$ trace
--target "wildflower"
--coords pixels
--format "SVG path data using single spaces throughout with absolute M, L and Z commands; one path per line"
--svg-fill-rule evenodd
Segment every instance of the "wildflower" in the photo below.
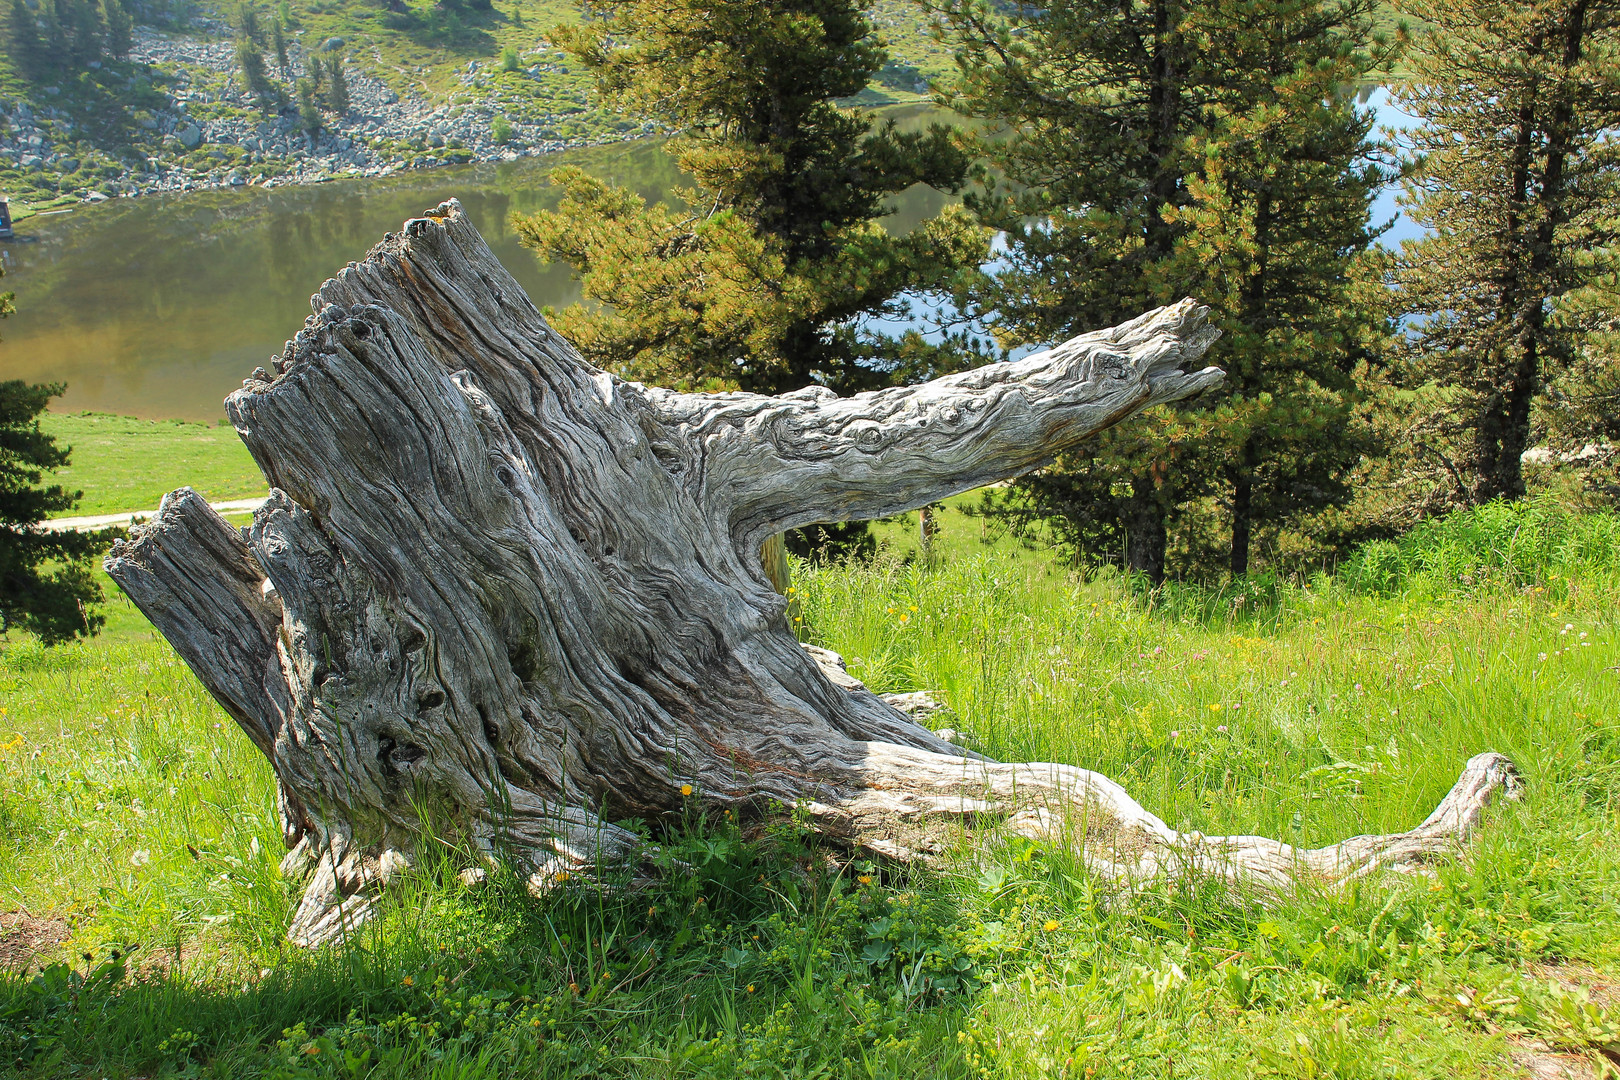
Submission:
M 1548 654 L 1545 652 L 1538 652 L 1538 660 L 1544 661 L 1548 658 Z
M 910 605 L 908 609 L 912 612 L 916 612 L 920 609 L 915 605 Z
M 1048 920 L 1044 925 L 1044 930 L 1049 933 L 1057 931 L 1060 927 L 1060 923 L 1055 920 Z
M 680 790 L 683 797 L 688 797 L 692 795 L 693 789 L 690 784 L 683 784 Z
M 1209 705 L 1210 711 L 1219 713 L 1222 709 L 1222 705 L 1219 703 L 1213 703 Z
M 565 882 L 570 879 L 571 875 L 568 871 L 564 870 L 563 871 L 559 871 L 554 874 L 554 881 L 560 883 Z
M 1227 725 L 1218 725 L 1216 730 L 1220 733 L 1227 733 L 1228 729 Z
M 414 980 L 412 976 L 406 974 L 401 981 L 401 985 L 408 988 L 414 986 Z
M 747 989 L 747 993 L 755 993 L 755 984 L 748 984 Z
M 1363 684 L 1359 682 L 1354 684 L 1354 690 L 1360 693 L 1363 689 Z
M 132 854 L 130 858 L 131 864 L 137 867 L 147 865 L 151 860 L 151 856 L 149 850 L 145 849 L 136 849 Z
M 1180 734 L 1179 730 L 1172 730 L 1170 733 L 1170 738 L 1175 739 L 1179 738 Z
M 862 885 L 869 885 L 872 883 L 873 879 L 872 875 L 859 875 L 857 880 Z

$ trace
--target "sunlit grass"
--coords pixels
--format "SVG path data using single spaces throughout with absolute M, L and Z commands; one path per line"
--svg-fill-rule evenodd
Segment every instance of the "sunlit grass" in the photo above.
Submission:
M 1268 907 L 1210 881 L 1162 881 L 1126 900 L 1092 878 L 1073 852 L 981 831 L 935 868 L 905 872 L 827 849 L 784 817 L 761 823 L 687 817 L 662 836 L 664 876 L 641 892 L 574 885 L 541 902 L 502 875 L 480 890 L 456 883 L 467 856 L 447 849 L 390 886 L 383 915 L 341 946 L 311 954 L 281 944 L 294 888 L 275 869 L 280 850 L 269 769 L 140 617 L 119 601 L 103 639 L 50 651 L 13 639 L 0 650 L 0 906 L 70 923 L 72 968 L 0 978 L 0 1067 L 22 1075 L 287 1077 L 500 1076 L 735 1077 L 1518 1076 L 1510 1049 L 1596 1056 L 1620 1046 L 1620 1015 L 1564 986 L 1606 980 L 1620 965 L 1620 871 L 1614 850 L 1620 691 L 1615 568 L 1581 554 L 1612 521 L 1524 520 L 1520 555 L 1487 574 L 1431 557 L 1394 590 L 1358 577 L 1147 593 L 1116 577 L 1078 577 L 1039 553 L 965 537 L 933 567 L 898 560 L 797 568 L 808 637 L 844 653 L 853 672 L 880 690 L 932 689 L 951 706 L 947 722 L 997 758 L 1072 762 L 1108 773 L 1174 826 L 1319 843 L 1416 824 L 1451 785 L 1467 756 L 1491 748 L 1513 756 L 1527 780 L 1524 800 L 1496 807 L 1469 853 L 1420 875 L 1301 894 Z M 1503 535 L 1495 522 L 1454 522 L 1448 535 Z

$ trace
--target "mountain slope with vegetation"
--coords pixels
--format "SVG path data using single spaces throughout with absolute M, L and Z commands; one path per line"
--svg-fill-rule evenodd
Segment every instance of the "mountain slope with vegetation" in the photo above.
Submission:
M 445 3 L 315 0 L 254 7 L 200 6 L 180 0 L 131 6 L 135 25 L 117 33 L 119 0 L 17 0 L 0 12 L 8 45 L 0 51 L 0 192 L 10 194 L 19 217 L 58 204 L 193 188 L 310 181 L 475 160 L 499 160 L 643 134 L 647 129 L 602 107 L 591 95 L 589 77 L 546 40 L 547 29 L 579 20 L 579 8 L 566 0 L 455 0 Z M 904 0 L 880 0 L 872 14 L 891 44 L 891 59 L 859 99 L 864 103 L 916 102 L 950 65 L 947 50 L 926 36 L 921 10 Z

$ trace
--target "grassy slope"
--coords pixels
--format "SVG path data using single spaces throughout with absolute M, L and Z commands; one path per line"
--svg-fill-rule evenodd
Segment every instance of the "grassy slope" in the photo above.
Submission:
M 14 639 L 0 653 L 0 882 L 10 906 L 65 919 L 102 967 L 86 989 L 0 977 L 0 1058 L 28 1077 L 85 1069 L 102 1076 L 1233 1076 L 1269 1069 L 1283 1076 L 1518 1076 L 1508 1052 L 1530 1035 L 1578 1055 L 1614 1042 L 1620 1017 L 1563 993 L 1558 977 L 1603 982 L 1620 967 L 1620 871 L 1613 845 L 1620 702 L 1614 519 L 1573 528 L 1523 516 L 1429 537 L 1423 550 L 1382 548 L 1352 569 L 1363 593 L 1336 583 L 1141 598 L 1115 579 L 1078 582 L 1034 553 L 976 547 L 967 527 L 937 569 L 891 562 L 800 571 L 807 625 L 878 689 L 936 688 L 952 705 L 955 723 L 994 756 L 1070 761 L 1103 769 L 1176 825 L 1316 841 L 1413 824 L 1436 802 L 1468 755 L 1492 747 L 1516 758 L 1529 785 L 1524 801 L 1498 810 L 1474 856 L 1418 878 L 1300 897 L 1269 909 L 1236 904 L 1213 883 L 1160 884 L 1118 904 L 1064 852 L 982 835 L 934 872 L 910 875 L 813 858 L 790 828 L 750 845 L 730 821 L 685 823 L 669 845 L 690 866 L 647 893 L 614 896 L 580 886 L 537 904 L 508 881 L 471 893 L 452 884 L 461 854 L 420 870 L 393 892 L 388 915 L 345 948 L 310 957 L 279 948 L 291 888 L 274 869 L 278 850 L 269 771 L 140 617 L 120 603 L 102 640 L 51 651 Z M 109 983 L 111 948 L 139 943 L 147 976 L 117 990 Z
M 71 464 L 55 474 L 55 481 L 70 489 L 84 489 L 84 497 L 77 507 L 58 516 L 96 515 L 155 509 L 164 494 L 183 485 L 191 485 L 213 502 L 268 494 L 264 478 L 233 428 L 172 421 L 155 422 L 103 414 L 46 414 L 42 419 L 42 429 L 72 449 Z

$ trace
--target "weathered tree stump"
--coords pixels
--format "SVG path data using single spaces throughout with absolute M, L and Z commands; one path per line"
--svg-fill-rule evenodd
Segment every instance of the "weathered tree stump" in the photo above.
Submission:
M 932 732 L 849 677 L 833 655 L 799 645 L 760 562 L 761 542 L 797 525 L 889 515 L 1034 469 L 1084 438 L 1152 404 L 1191 396 L 1221 381 L 1220 371 L 1192 367 L 1216 335 L 1190 300 L 1015 362 L 843 400 L 818 388 L 780 396 L 679 394 L 624 381 L 588 366 L 545 322 L 452 201 L 407 225 L 321 287 L 304 330 L 227 400 L 228 413 L 274 490 L 248 530 L 233 529 L 187 488 L 168 495 L 155 519 L 113 550 L 106 567 L 271 761 L 280 784 L 289 869 L 312 875 L 289 936 L 301 944 L 327 941 L 363 916 L 377 888 L 422 849 L 425 828 L 447 830 L 545 883 L 604 862 L 636 859 L 640 840 L 608 821 L 676 812 L 688 787 L 706 807 L 800 803 L 821 830 L 903 860 L 936 851 L 954 824 L 989 824 L 1079 845 L 1092 868 L 1115 879 L 1196 870 L 1286 891 L 1302 872 L 1321 882 L 1411 863 L 1451 848 L 1474 827 L 1495 791 L 1516 786 L 1510 762 L 1492 753 L 1474 758 L 1443 805 L 1416 830 L 1308 852 L 1256 837 L 1209 838 L 1175 832 L 1107 778 L 1066 764 L 1000 764 L 964 753 Z

